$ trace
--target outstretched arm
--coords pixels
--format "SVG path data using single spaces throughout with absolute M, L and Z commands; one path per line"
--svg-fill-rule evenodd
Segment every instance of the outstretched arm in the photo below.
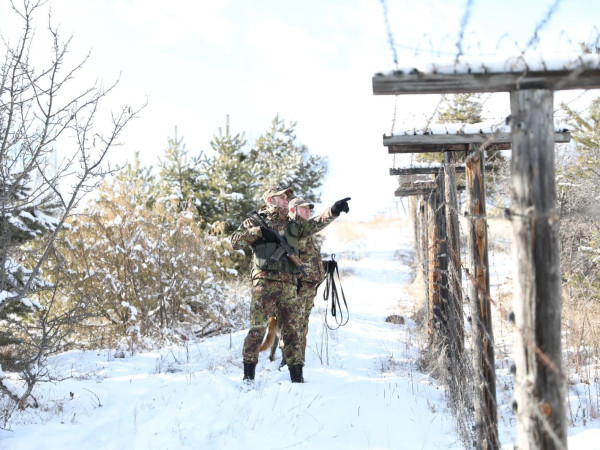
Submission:
M 322 230 L 336 219 L 340 215 L 342 211 L 348 213 L 349 209 L 348 202 L 351 198 L 347 197 L 334 203 L 332 207 L 328 208 L 321 214 L 303 223 L 300 232 L 300 238 L 304 238 Z

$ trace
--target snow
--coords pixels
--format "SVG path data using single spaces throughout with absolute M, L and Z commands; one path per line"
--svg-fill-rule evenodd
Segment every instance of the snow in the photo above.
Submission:
M 396 131 L 392 136 L 407 136 L 430 135 L 438 135 L 475 134 L 491 134 L 500 133 L 511 134 L 511 125 L 504 123 L 499 124 L 496 122 L 487 121 L 472 124 L 464 123 L 454 123 L 426 124 L 420 128 L 413 128 Z M 555 125 L 555 132 L 562 133 L 568 131 L 563 126 Z
M 132 317 L 131 318 L 130 320 L 134 321 L 137 314 L 137 308 L 126 301 L 122 301 L 121 304 L 124 307 L 129 309 Z
M 322 253 L 335 254 L 350 315 L 348 324 L 332 332 L 323 323 L 325 308 L 320 288 L 310 322 L 304 384 L 291 384 L 287 370 L 278 371 L 279 360 L 269 362 L 267 353 L 262 354 L 253 391 L 240 390 L 242 374 L 242 345 L 246 330 L 149 352 L 134 353 L 118 350 L 70 351 L 52 357 L 49 366 L 62 381 L 37 386 L 34 393 L 41 407 L 15 412 L 7 430 L 0 430 L 0 450 L 55 449 L 285 449 L 462 449 L 454 430 L 453 419 L 445 403 L 444 392 L 435 379 L 417 368 L 423 339 L 412 317 L 418 306 L 411 294 L 412 227 L 406 220 L 392 220 L 374 227 L 339 220 L 327 229 Z M 516 442 L 516 428 L 510 407 L 512 393 L 509 372 L 511 358 L 497 351 L 500 441 L 504 449 L 512 449 Z M 575 449 L 600 449 L 600 422 L 589 418 L 585 425 L 580 422 L 569 428 L 569 447 Z M 490 256 L 492 291 L 495 295 L 506 283 L 510 266 L 510 243 L 504 251 L 497 250 Z M 502 328 L 494 331 L 499 347 L 509 342 L 511 334 Z M 399 313 L 407 320 L 403 326 L 384 322 L 386 316 Z M 575 386 L 569 386 L 571 402 L 576 401 Z M 0 374 L 10 380 L 11 373 Z M 327 323 L 335 323 L 328 314 Z
M 533 54 L 531 55 L 507 56 L 483 59 L 462 56 L 458 58 L 441 58 L 434 60 L 424 60 L 410 66 L 402 67 L 386 72 L 380 72 L 384 75 L 395 75 L 402 74 L 413 75 L 436 74 L 468 74 L 503 73 L 539 72 L 550 71 L 571 71 L 584 69 L 600 69 L 600 54 L 584 54 L 558 58 L 554 55 Z
M 0 303 L 4 302 L 4 301 L 12 295 L 11 292 L 3 290 L 1 291 L 0 292 Z
M 227 198 L 236 201 L 242 201 L 245 197 L 242 193 L 232 192 L 230 193 L 225 193 L 223 194 L 224 198 Z M 228 184 L 228 188 L 231 188 L 230 184 L 229 186 Z

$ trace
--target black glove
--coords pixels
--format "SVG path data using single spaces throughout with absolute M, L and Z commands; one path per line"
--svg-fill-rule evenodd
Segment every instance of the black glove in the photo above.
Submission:
M 271 230 L 263 226 L 261 226 L 261 233 L 264 240 L 264 241 L 269 242 L 277 242 L 278 240 L 276 234 Z
M 331 208 L 333 213 L 337 215 L 341 214 L 341 212 L 345 212 L 347 213 L 349 212 L 349 208 L 348 201 L 352 198 L 348 197 L 341 200 L 336 201 L 332 207 Z

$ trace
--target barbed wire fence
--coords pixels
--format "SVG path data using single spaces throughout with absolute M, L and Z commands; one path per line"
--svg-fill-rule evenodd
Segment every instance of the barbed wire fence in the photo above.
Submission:
M 498 213 L 509 211 L 508 202 L 510 173 L 506 166 L 499 170 L 486 172 L 486 184 L 490 183 L 498 188 L 494 213 L 475 216 L 459 209 L 457 203 L 441 197 L 438 189 L 416 197 L 414 224 L 417 249 L 415 253 L 417 266 L 426 281 L 424 288 L 428 312 L 428 345 L 425 353 L 428 365 L 445 387 L 449 405 L 456 419 L 456 429 L 465 447 L 485 448 L 482 443 L 475 441 L 477 424 L 473 412 L 479 407 L 474 400 L 473 383 L 486 378 L 474 372 L 495 367 L 499 362 L 487 356 L 479 367 L 472 362 L 475 350 L 483 356 L 490 353 L 480 346 L 488 344 L 495 348 L 494 332 L 473 310 L 478 305 L 472 298 L 464 303 L 466 310 L 462 311 L 463 300 L 473 296 L 467 285 L 472 285 L 491 307 L 494 325 L 499 330 L 501 346 L 497 355 L 503 358 L 500 367 L 515 375 L 515 362 L 505 360 L 513 351 L 512 338 L 516 339 L 562 382 L 567 376 L 532 338 L 529 331 L 516 324 L 514 311 L 507 304 L 512 294 L 502 290 L 506 280 L 496 280 L 494 289 L 483 284 L 473 276 L 469 262 L 465 262 L 465 252 L 459 246 L 457 255 L 443 229 L 439 236 L 432 235 L 438 215 L 460 218 L 460 243 L 465 241 L 465 223 L 477 219 L 494 220 L 508 226 L 515 220 L 547 221 L 555 219 L 543 214 L 534 213 L 528 218 Z M 555 449 L 566 448 L 565 439 L 550 418 L 549 404 L 536 405 L 537 417 Z M 522 56 L 540 42 L 539 35 L 555 13 L 561 2 L 556 0 L 548 9 L 524 47 L 520 49 Z M 485 419 L 491 422 L 508 419 L 511 423 L 503 423 L 508 428 L 514 427 L 511 415 L 497 415 L 496 385 L 487 385 L 482 389 L 488 392 L 491 403 L 483 414 L 496 415 Z M 460 25 L 459 37 L 456 43 L 455 62 L 464 55 L 462 43 L 473 2 L 468 0 Z M 392 48 L 396 69 L 398 59 L 385 0 L 381 0 L 389 43 Z M 495 436 L 485 435 L 485 441 L 492 444 L 490 448 L 498 448 L 497 429 L 484 429 L 484 433 L 495 433 Z M 492 261 L 502 258 L 509 248 L 496 248 L 492 242 L 490 254 Z M 440 102 L 433 112 L 426 120 L 423 129 L 427 129 L 438 119 Z M 431 177 L 439 184 L 448 174 L 448 164 Z M 399 184 L 413 182 L 415 177 L 398 175 Z M 503 378 L 502 392 L 512 392 L 510 382 Z M 395 106 L 392 127 L 392 135 L 398 123 L 397 110 Z M 444 257 L 448 266 L 438 267 L 435 262 Z M 484 334 L 475 339 L 473 331 L 477 326 Z M 436 304 L 432 298 L 436 289 L 440 297 Z M 411 153 L 408 167 L 414 167 L 414 159 Z M 394 153 L 394 170 L 398 161 Z

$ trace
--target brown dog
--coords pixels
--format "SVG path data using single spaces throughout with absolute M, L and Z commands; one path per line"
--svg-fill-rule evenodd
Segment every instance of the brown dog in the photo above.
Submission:
M 278 325 L 277 321 L 275 317 L 269 317 L 267 332 L 266 336 L 264 340 L 259 349 L 261 353 L 269 348 L 271 349 L 269 357 L 270 361 L 274 361 L 276 358 L 276 350 L 279 344 L 281 337 L 281 331 Z M 302 342 L 303 348 L 303 353 L 305 354 L 306 349 L 308 328 L 306 328 L 303 334 Z M 283 359 L 282 364 L 283 366 L 285 363 Z

